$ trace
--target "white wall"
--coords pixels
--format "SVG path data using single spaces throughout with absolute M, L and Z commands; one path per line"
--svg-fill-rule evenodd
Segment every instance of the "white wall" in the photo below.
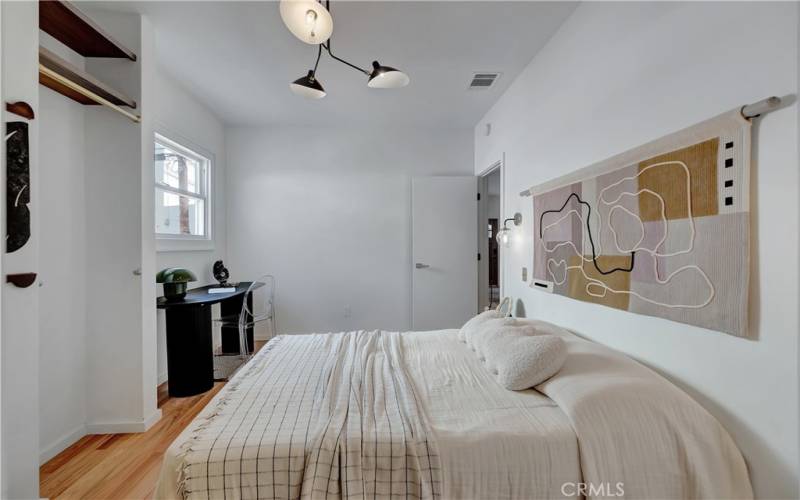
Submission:
M 36 285 L 23 289 L 14 287 L 3 279 L 2 288 L 2 452 L 2 491 L 1 498 L 38 498 L 38 467 L 39 437 L 38 427 L 33 420 L 38 413 L 38 307 L 39 289 Z M 35 113 L 39 112 L 37 63 L 38 37 L 38 2 L 0 2 L 2 13 L 2 102 L 24 101 L 31 105 Z M 41 206 L 39 186 L 38 121 L 33 119 L 29 124 L 31 191 L 31 237 L 25 246 L 9 255 L 2 246 L 2 273 L 39 272 L 39 220 Z M 0 201 L 0 227 L 5 235 L 5 189 L 1 189 Z M 0 177 L 5 185 L 5 154 L 2 154 Z M 22 119 L 4 112 L 4 121 Z
M 39 406 L 40 462 L 45 461 L 85 434 L 86 414 L 86 271 L 86 221 L 84 106 L 43 86 L 39 86 L 40 109 L 38 115 L 41 136 L 40 167 L 41 244 L 40 248 L 39 375 Z M 40 43 L 77 67 L 84 67 L 83 58 L 44 33 L 40 33 Z
M 325 332 L 361 328 L 410 329 L 411 244 L 410 239 L 410 182 L 413 175 L 463 175 L 472 173 L 473 153 L 471 131 L 342 128 L 286 127 L 228 129 L 225 139 L 228 156 L 228 242 L 229 267 L 233 279 L 244 280 L 269 272 L 276 275 L 278 326 L 280 333 Z
M 156 131 L 198 152 L 211 157 L 213 177 L 211 199 L 212 222 L 211 226 L 212 244 L 195 245 L 197 249 L 191 249 L 193 241 L 179 248 L 190 248 L 180 251 L 158 251 L 156 261 L 156 270 L 168 267 L 185 267 L 194 272 L 199 280 L 190 286 L 198 286 L 215 282 L 212 271 L 213 262 L 220 259 L 226 260 L 227 237 L 226 224 L 226 163 L 224 129 L 222 122 L 202 103 L 196 99 L 161 69 L 155 76 L 156 87 L 154 112 Z M 163 311 L 158 311 L 158 382 L 163 383 L 167 378 L 165 316 Z M 159 285 L 157 290 L 160 295 L 164 292 Z
M 757 498 L 796 498 L 798 494 L 798 314 L 798 197 L 797 104 L 768 115 L 755 128 L 752 225 L 753 253 L 751 276 L 752 329 L 758 339 L 748 340 L 664 320 L 636 315 L 531 290 L 519 277 L 521 266 L 532 266 L 531 201 L 517 195 L 520 191 L 736 107 L 772 95 L 796 94 L 798 89 L 798 7 L 796 3 L 694 3 L 584 3 L 578 9 L 475 128 L 475 172 L 481 171 L 506 153 L 505 215 L 520 211 L 525 218 L 517 244 L 506 254 L 506 293 L 520 299 L 520 313 L 558 323 L 629 354 L 669 377 L 711 411 L 731 433 L 748 460 Z M 492 135 L 485 136 L 486 124 L 492 123 Z

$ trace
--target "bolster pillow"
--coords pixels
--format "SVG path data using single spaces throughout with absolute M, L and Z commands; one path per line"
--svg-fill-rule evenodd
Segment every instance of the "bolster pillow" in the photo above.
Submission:
M 495 310 L 491 309 L 479 314 L 467 321 L 458 332 L 458 340 L 469 344 L 470 339 L 484 323 L 490 320 L 501 318 L 501 313 Z
M 547 380 L 559 371 L 567 356 L 567 345 L 560 337 L 552 335 L 512 335 L 499 335 L 485 345 L 484 354 L 487 366 L 495 375 L 499 383 L 507 389 L 516 391 L 531 388 Z

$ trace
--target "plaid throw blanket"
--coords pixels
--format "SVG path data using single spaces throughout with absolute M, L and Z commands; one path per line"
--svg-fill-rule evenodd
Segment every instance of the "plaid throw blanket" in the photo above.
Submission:
M 424 498 L 441 497 L 441 468 L 436 445 L 412 383 L 403 367 L 403 355 L 399 333 L 359 332 L 278 337 L 270 341 L 231 383 L 212 411 L 196 424 L 180 453 L 180 492 L 184 498 L 196 499 L 225 498 L 369 498 L 373 497 Z

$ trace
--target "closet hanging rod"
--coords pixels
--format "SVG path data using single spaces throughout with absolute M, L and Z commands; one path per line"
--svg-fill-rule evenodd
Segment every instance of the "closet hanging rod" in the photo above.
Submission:
M 781 98 L 776 96 L 772 96 L 741 107 L 740 112 L 743 117 L 747 119 L 752 119 L 777 109 L 781 106 L 782 102 Z M 529 189 L 518 193 L 522 197 L 527 197 L 532 195 Z
M 125 116 L 134 122 L 139 123 L 142 121 L 140 116 L 125 110 L 93 92 L 83 87 L 55 72 L 40 63 L 39 66 L 39 72 L 77 92 L 84 96 L 117 112 Z

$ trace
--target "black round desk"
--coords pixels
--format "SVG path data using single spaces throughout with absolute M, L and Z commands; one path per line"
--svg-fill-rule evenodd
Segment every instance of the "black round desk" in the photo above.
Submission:
M 169 396 L 174 397 L 183 397 L 196 395 L 212 389 L 214 381 L 214 369 L 212 333 L 211 304 L 221 303 L 221 317 L 238 317 L 241 311 L 244 297 L 251 282 L 239 282 L 235 291 L 224 293 L 208 293 L 209 288 L 218 288 L 220 285 L 209 285 L 189 290 L 182 300 L 168 301 L 163 297 L 157 298 L 157 308 L 166 310 L 166 329 Z M 238 326 L 222 325 L 222 353 L 240 353 Z M 252 326 L 247 333 L 248 350 L 252 353 L 253 343 Z M 246 299 L 252 304 L 251 296 Z

